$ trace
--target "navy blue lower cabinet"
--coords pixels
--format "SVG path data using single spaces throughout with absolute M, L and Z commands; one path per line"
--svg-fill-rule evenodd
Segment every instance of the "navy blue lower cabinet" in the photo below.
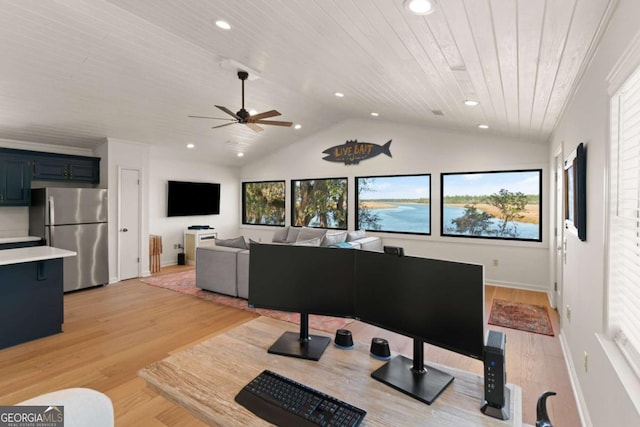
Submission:
M 63 306 L 63 262 L 62 258 L 14 264 L 0 266 L 0 349 L 15 345 L 62 332 L 62 325 L 64 321 Z

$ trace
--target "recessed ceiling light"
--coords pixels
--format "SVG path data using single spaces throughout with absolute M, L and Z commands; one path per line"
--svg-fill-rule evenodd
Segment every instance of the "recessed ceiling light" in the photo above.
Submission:
M 257 110 L 253 109 L 251 109 L 250 111 L 249 109 L 249 114 L 252 116 L 257 114 L 258 113 Z
M 374 117 L 378 117 L 379 115 L 379 113 L 375 112 L 371 112 L 370 115 Z
M 488 129 L 489 127 L 488 125 L 484 124 L 480 124 L 479 123 L 478 128 L 483 129 Z
M 425 15 L 429 14 L 433 12 L 435 7 L 435 0 L 404 0 L 404 7 L 412 13 L 418 15 Z
M 215 23 L 217 27 L 218 27 L 225 30 L 229 30 L 231 27 L 229 23 L 223 20 L 217 20 Z
M 475 106 L 479 105 L 479 102 L 474 100 L 472 100 L 468 99 L 464 101 L 464 104 L 468 106 Z
M 344 97 L 344 94 L 340 92 L 334 92 L 334 94 L 335 96 L 340 98 Z
M 244 153 L 240 152 L 238 152 L 237 155 L 237 157 L 243 157 L 244 155 Z
M 301 129 L 302 125 L 300 124 L 295 124 L 294 127 L 294 129 Z
M 187 148 L 191 149 L 195 147 L 196 146 L 192 143 L 188 143 L 187 146 Z

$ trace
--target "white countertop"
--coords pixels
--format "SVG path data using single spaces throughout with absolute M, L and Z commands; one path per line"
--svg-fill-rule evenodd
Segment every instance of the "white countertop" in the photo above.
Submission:
M 0 266 L 37 261 L 76 256 L 76 252 L 48 246 L 36 246 L 32 247 L 0 250 Z
M 21 242 L 38 241 L 42 239 L 40 237 L 32 236 L 22 236 L 20 237 L 10 237 L 0 238 L 0 244 L 14 243 Z

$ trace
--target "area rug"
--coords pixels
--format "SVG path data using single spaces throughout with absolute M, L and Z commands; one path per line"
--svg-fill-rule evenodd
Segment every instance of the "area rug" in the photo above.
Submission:
M 488 322 L 489 324 L 528 332 L 551 336 L 554 336 L 554 333 L 547 308 L 543 306 L 494 299 L 493 302 Z
M 254 312 L 258 314 L 298 324 L 300 323 L 300 314 L 264 309 L 257 309 L 248 306 L 247 300 L 241 298 L 237 298 L 200 289 L 195 286 L 195 270 L 188 270 L 181 272 L 149 277 L 139 280 L 145 284 L 162 288 L 193 296 L 227 306 Z M 339 318 L 335 317 L 316 315 L 311 314 L 309 317 L 309 327 L 315 329 L 334 333 L 337 329 L 341 329 L 354 321 L 351 319 Z

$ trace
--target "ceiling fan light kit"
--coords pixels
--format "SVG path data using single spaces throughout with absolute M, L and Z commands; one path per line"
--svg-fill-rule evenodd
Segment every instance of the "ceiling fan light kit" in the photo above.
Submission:
M 242 83 L 242 105 L 240 110 L 235 113 L 226 107 L 218 105 L 216 107 L 230 116 L 234 119 L 199 116 L 188 116 L 192 118 L 201 118 L 219 120 L 227 120 L 231 122 L 212 127 L 214 129 L 223 127 L 238 123 L 240 124 L 244 124 L 255 132 L 260 132 L 265 130 L 257 124 L 268 125 L 274 125 L 279 126 L 290 127 L 294 124 L 291 122 L 267 120 L 264 119 L 281 115 L 278 111 L 272 110 L 252 115 L 245 109 L 244 94 L 244 82 L 249 78 L 249 73 L 245 71 L 239 70 L 237 74 Z

